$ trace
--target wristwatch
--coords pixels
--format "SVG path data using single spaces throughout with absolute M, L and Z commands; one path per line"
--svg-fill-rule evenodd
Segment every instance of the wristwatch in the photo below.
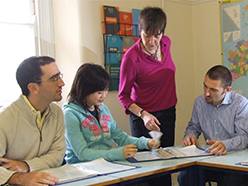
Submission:
M 138 116 L 141 117 L 141 115 L 144 110 L 143 108 L 139 113 Z

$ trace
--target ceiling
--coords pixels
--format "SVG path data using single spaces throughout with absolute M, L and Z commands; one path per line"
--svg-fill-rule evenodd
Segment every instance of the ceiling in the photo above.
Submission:
M 206 2 L 215 1 L 217 2 L 219 0 L 164 0 L 166 1 L 170 1 L 179 2 L 187 4 L 194 4 Z

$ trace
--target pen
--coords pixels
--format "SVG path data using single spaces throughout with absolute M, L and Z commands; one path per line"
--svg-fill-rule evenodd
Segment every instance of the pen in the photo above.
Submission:
M 208 150 L 208 148 L 206 149 L 200 147 L 196 147 L 199 149 L 204 151 L 205 152 L 210 153 Z
M 208 149 L 205 149 L 205 152 L 211 153 L 207 150 L 210 148 L 206 148 Z

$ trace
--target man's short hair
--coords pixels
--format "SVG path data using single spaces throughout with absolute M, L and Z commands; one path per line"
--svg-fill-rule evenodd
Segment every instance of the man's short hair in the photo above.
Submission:
M 232 82 L 232 76 L 228 68 L 222 65 L 217 65 L 215 66 L 208 70 L 209 71 L 205 74 L 212 80 L 221 80 L 222 84 L 221 82 L 223 88 L 225 89 L 229 86 L 231 86 Z
M 30 92 L 29 93 L 28 84 L 31 83 L 35 83 L 40 84 L 41 77 L 43 74 L 42 70 L 41 70 L 40 66 L 42 66 L 55 62 L 55 59 L 52 58 L 47 56 L 33 56 L 26 59 L 21 63 L 17 69 L 16 74 L 16 79 L 22 91 L 22 94 L 26 96 L 28 96 Z

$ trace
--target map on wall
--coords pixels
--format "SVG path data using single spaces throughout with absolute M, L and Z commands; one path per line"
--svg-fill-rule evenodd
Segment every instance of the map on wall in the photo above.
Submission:
M 222 40 L 223 64 L 225 66 L 230 70 L 233 78 L 232 89 L 237 92 L 247 97 L 248 99 L 248 0 L 244 1 L 241 1 L 233 3 L 223 4 L 221 6 L 221 18 Z

